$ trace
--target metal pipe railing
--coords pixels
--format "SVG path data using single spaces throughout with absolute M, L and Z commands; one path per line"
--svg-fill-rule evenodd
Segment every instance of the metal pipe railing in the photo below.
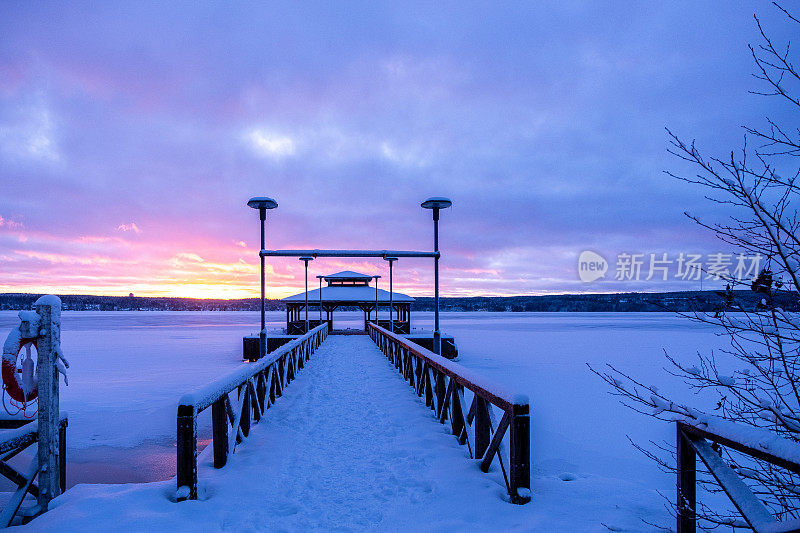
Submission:
M 435 258 L 441 257 L 439 252 L 405 251 L 383 250 L 322 250 L 318 249 L 296 250 L 266 250 L 262 249 L 259 256 L 266 257 L 293 257 L 310 256 L 315 258 L 320 257 L 350 257 L 354 258 L 365 257 L 374 257 L 378 258 L 391 257 Z

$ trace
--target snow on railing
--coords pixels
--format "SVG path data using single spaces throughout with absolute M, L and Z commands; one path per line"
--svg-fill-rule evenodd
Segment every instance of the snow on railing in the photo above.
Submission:
M 530 501 L 530 440 L 529 401 L 527 395 L 513 393 L 455 362 L 451 361 L 377 325 L 369 323 L 369 335 L 413 388 L 419 397 L 425 396 L 425 401 L 443 425 L 449 418 L 452 431 L 462 445 L 467 444 L 472 458 L 481 459 L 481 470 L 487 473 L 495 457 L 500 465 L 512 504 L 523 504 Z M 502 443 L 508 429 L 509 469 L 507 474 L 503 456 Z M 465 388 L 473 394 L 466 418 L 462 407 L 466 405 L 464 393 Z M 504 412 L 502 418 L 496 424 L 492 405 Z M 470 426 L 474 431 L 474 440 L 470 442 Z
M 800 532 L 800 520 L 778 522 L 765 506 L 742 480 L 739 475 L 720 455 L 714 446 L 723 446 L 800 475 L 800 445 L 777 437 L 771 432 L 704 415 L 701 420 L 690 423 L 677 421 L 677 447 L 676 452 L 677 492 L 676 497 L 677 533 L 694 533 L 697 527 L 696 506 L 696 459 L 698 455 L 702 461 L 752 530 L 758 533 Z
M 285 386 L 295 378 L 297 373 L 328 335 L 327 321 L 253 363 L 246 363 L 228 375 L 192 393 L 186 394 L 181 398 L 177 411 L 177 500 L 197 499 L 197 416 L 208 407 L 212 407 L 212 443 L 215 468 L 222 468 L 227 462 L 228 455 L 249 435 L 251 419 L 258 423 L 266 411 L 282 393 Z M 236 390 L 236 401 L 231 399 L 230 394 Z

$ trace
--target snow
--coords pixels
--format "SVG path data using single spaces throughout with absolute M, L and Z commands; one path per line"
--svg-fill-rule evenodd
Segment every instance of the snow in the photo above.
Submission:
M 329 301 L 362 302 L 374 302 L 376 297 L 375 287 L 363 286 L 323 286 L 322 291 L 322 295 L 323 303 Z M 397 303 L 404 302 L 413 302 L 414 298 L 401 293 L 393 292 L 392 297 L 393 302 Z M 389 304 L 389 291 L 378 288 L 378 299 L 379 303 Z M 319 302 L 319 289 L 308 290 L 308 296 L 309 304 L 314 304 Z M 284 298 L 283 301 L 298 302 L 305 302 L 305 292 Z
M 43 295 L 37 299 L 34 305 L 46 305 L 60 310 L 62 303 L 59 297 L 52 295 Z
M 655 492 L 631 481 L 582 475 L 567 483 L 557 476 L 537 474 L 532 485 L 533 502 L 524 506 L 510 505 L 498 468 L 484 475 L 447 430 L 437 422 L 368 337 L 331 337 L 325 342 L 244 444 L 239 447 L 224 469 L 214 470 L 208 453 L 200 457 L 199 472 L 201 500 L 176 503 L 174 481 L 123 485 L 79 485 L 53 501 L 51 510 L 25 527 L 32 531 L 120 530 L 130 531 L 305 530 L 411 530 L 608 531 L 604 524 L 615 524 L 628 530 L 645 529 L 639 518 L 663 515 L 663 501 Z
M 371 280 L 374 276 L 365 274 L 352 271 L 340 271 L 340 272 L 324 276 L 324 280 L 341 280 L 339 279 L 349 280 L 353 279 L 358 280 Z
M 641 520 L 673 526 L 658 490 L 670 497 L 675 482 L 631 446 L 627 436 L 640 443 L 674 441 L 674 426 L 629 411 L 608 394 L 608 387 L 586 368 L 610 362 L 648 382 L 659 383 L 665 397 L 680 391 L 663 382 L 664 346 L 679 360 L 691 361 L 698 348 L 721 344 L 714 329 L 661 313 L 442 313 L 442 331 L 455 337 L 461 351 L 457 364 L 516 393 L 529 395 L 531 404 L 532 502 L 522 507 L 509 504 L 498 471 L 485 475 L 468 459 L 467 451 L 436 421 L 381 353 L 364 349 L 352 354 L 347 372 L 324 354 L 340 337 L 329 337 L 223 470 L 209 468 L 210 457 L 201 460 L 200 479 L 208 500 L 175 504 L 175 481 L 120 485 L 77 485 L 59 499 L 60 513 L 68 513 L 79 527 L 99 513 L 109 513 L 90 529 L 120 529 L 121 523 L 184 530 L 204 519 L 211 530 L 242 526 L 235 513 L 257 498 L 260 504 L 245 512 L 266 529 L 288 513 L 286 530 L 314 523 L 332 529 L 367 529 L 380 512 L 378 529 L 411 528 L 440 531 L 451 527 L 546 531 L 653 531 Z M 71 413 L 68 434 L 68 482 L 159 480 L 174 476 L 175 410 L 180 397 L 228 375 L 241 365 L 242 336 L 258 331 L 258 312 L 63 312 L 62 348 L 71 363 L 70 387 L 61 389 L 61 408 Z M 321 398 L 341 403 L 348 416 L 328 424 L 320 412 Z M 340 472 L 323 463 L 345 454 L 350 446 L 363 460 Z M 362 312 L 336 313 L 336 327 L 361 325 Z M 199 416 L 200 448 L 208 443 L 210 412 Z M 0 334 L 19 323 L 15 312 L 0 312 Z M 280 480 L 252 495 L 241 489 L 253 480 Z M 391 462 L 381 460 L 361 442 L 364 437 L 393 456 Z M 432 313 L 413 313 L 414 328 L 431 329 Z M 273 331 L 284 324 L 284 312 L 269 312 L 267 329 Z M 26 527 L 42 531 L 58 515 L 49 513 Z M 290 467 L 316 491 L 288 484 Z M 218 506 L 226 498 L 235 503 L 233 510 Z M 351 486 L 361 477 L 370 490 Z M 324 448 L 324 441 L 334 442 L 342 450 Z M 315 426 L 314 439 L 306 435 L 310 425 Z M 269 458 L 258 450 L 269 449 Z
M 698 416 L 698 420 L 680 419 L 688 424 L 696 426 L 709 432 L 739 443 L 754 449 L 759 449 L 772 455 L 796 463 L 800 463 L 800 444 L 782 438 L 769 430 L 732 422 L 712 415 L 703 414 Z
M 232 372 L 220 379 L 205 386 L 193 393 L 189 393 L 182 396 L 179 402 L 180 405 L 194 406 L 197 411 L 204 409 L 223 394 L 227 393 L 257 373 L 267 368 L 285 354 L 304 342 L 304 337 L 300 337 L 285 344 L 278 349 L 254 363 L 243 363 Z M 312 329 L 309 333 L 313 334 L 325 328 L 327 324 L 323 324 Z
M 522 393 L 511 391 L 505 386 L 485 377 L 471 369 L 434 353 L 422 347 L 409 343 L 432 363 L 440 369 L 446 371 L 450 376 L 455 375 L 467 381 L 457 380 L 472 390 L 469 384 L 476 386 L 488 392 L 512 405 L 523 405 L 528 404 L 529 400 L 528 396 Z M 401 335 L 396 336 L 402 339 Z

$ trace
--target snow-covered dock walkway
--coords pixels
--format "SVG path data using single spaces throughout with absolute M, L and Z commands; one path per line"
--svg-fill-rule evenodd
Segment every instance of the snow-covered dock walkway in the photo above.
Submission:
M 367 336 L 329 336 L 285 392 L 221 470 L 212 468 L 210 453 L 204 453 L 199 460 L 199 500 L 174 503 L 175 481 L 124 485 L 78 485 L 54 501 L 54 508 L 25 527 L 37 531 L 206 531 L 229 530 L 263 531 L 334 530 L 435 530 L 609 531 L 603 524 L 624 523 L 627 531 L 645 529 L 633 511 L 609 503 L 605 497 L 620 491 L 619 480 L 594 479 L 592 483 L 566 483 L 559 479 L 533 480 L 533 502 L 522 507 L 507 503 L 507 492 L 499 473 L 483 474 L 444 425 L 440 425 Z

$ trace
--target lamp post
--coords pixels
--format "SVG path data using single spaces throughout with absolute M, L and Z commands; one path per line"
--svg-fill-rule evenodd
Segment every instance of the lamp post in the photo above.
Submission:
M 373 277 L 375 281 L 375 324 L 377 327 L 378 323 L 378 280 L 382 277 L 379 275 L 378 275 L 373 276 Z
M 304 333 L 308 333 L 309 329 L 308 312 L 308 265 L 309 261 L 313 261 L 315 259 L 310 256 L 303 256 L 298 259 L 303 261 L 305 266 L 305 329 Z
M 389 280 L 390 284 L 389 299 L 389 307 L 390 331 L 394 334 L 393 297 L 393 263 L 399 259 L 396 257 L 384 257 L 385 260 L 389 262 L 389 267 L 390 273 Z
M 440 209 L 448 208 L 453 204 L 450 199 L 443 197 L 432 197 L 421 203 L 421 207 L 432 210 L 434 226 L 434 251 L 439 253 L 438 236 L 438 229 L 439 213 Z M 441 355 L 441 336 L 439 318 L 439 256 L 435 257 L 435 318 L 433 343 L 434 347 L 434 353 Z
M 318 278 L 319 282 L 319 318 L 320 324 L 321 326 L 323 320 L 322 317 L 322 281 L 324 277 L 323 275 L 317 275 L 316 277 Z
M 259 356 L 263 358 L 266 354 L 265 303 L 265 257 L 261 255 L 260 251 L 265 249 L 265 232 L 266 210 L 278 208 L 278 204 L 274 199 L 267 197 L 253 197 L 246 203 L 249 207 L 259 210 L 261 233 L 261 240 L 259 254 L 260 258 L 261 305 L 261 329 L 259 335 Z

